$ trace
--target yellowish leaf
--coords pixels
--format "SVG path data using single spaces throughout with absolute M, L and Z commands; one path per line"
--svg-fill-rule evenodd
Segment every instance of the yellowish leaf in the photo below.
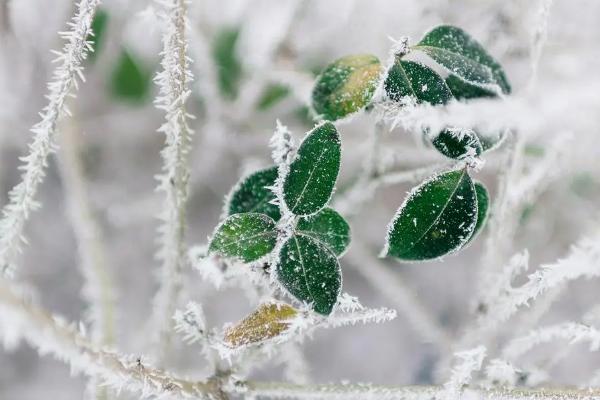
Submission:
M 287 304 L 281 303 L 267 303 L 259 306 L 259 308 L 241 321 L 236 325 L 225 332 L 225 342 L 232 347 L 239 347 L 245 345 L 256 343 L 279 336 L 289 328 L 290 321 L 298 314 L 297 310 Z

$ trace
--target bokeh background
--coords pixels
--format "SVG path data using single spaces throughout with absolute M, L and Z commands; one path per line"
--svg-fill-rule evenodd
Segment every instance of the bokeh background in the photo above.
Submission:
M 543 112 L 522 115 L 523 125 L 534 127 L 526 134 L 522 169 L 525 174 L 543 161 L 557 135 L 570 135 L 535 199 L 519 207 L 518 226 L 508 254 L 527 248 L 531 257 L 531 269 L 564 255 L 572 243 L 596 227 L 600 197 L 600 110 L 597 106 L 600 89 L 600 3 L 596 1 L 444 0 L 207 0 L 190 2 L 189 48 L 195 80 L 188 110 L 195 115 L 187 242 L 202 245 L 219 221 L 223 199 L 242 174 L 271 163 L 268 142 L 278 118 L 300 139 L 313 125 L 306 105 L 315 75 L 325 64 L 345 54 L 372 53 L 386 61 L 392 38 L 408 36 L 414 44 L 429 28 L 441 23 L 457 24 L 477 38 L 504 65 L 517 96 L 530 89 Z M 164 136 L 156 131 L 165 116 L 152 105 L 157 89 L 152 79 L 159 67 L 160 31 L 151 2 L 107 0 L 102 4 L 103 32 L 96 55 L 86 62 L 86 80 L 69 106 L 74 114 L 60 128 L 77 134 L 89 198 L 103 234 L 118 301 L 118 348 L 127 353 L 144 353 L 147 321 L 157 287 L 156 231 L 162 195 L 155 190 Z M 58 34 L 74 10 L 73 0 L 0 0 L 0 204 L 6 204 L 8 191 L 20 180 L 17 168 L 31 136 L 29 129 L 38 119 L 53 66 L 51 50 L 62 46 Z M 451 350 L 430 342 L 403 312 L 390 323 L 320 331 L 302 347 L 316 382 L 344 380 L 396 384 L 427 384 L 441 381 L 435 367 Z M 405 287 L 451 340 L 460 337 L 473 318 L 475 289 L 486 233 L 467 249 L 438 263 L 408 264 L 376 259 L 384 241 L 386 226 L 411 185 L 396 185 L 377 192 L 372 200 L 352 216 L 353 240 Z M 50 161 L 48 175 L 39 192 L 42 209 L 34 213 L 26 229 L 29 242 L 20 260 L 18 279 L 30 284 L 42 305 L 72 321 L 84 320 L 86 305 L 80 293 L 83 282 L 75 238 L 70 220 L 61 165 L 64 157 L 60 148 Z M 0 353 L 0 399 L 80 399 L 86 379 L 71 375 L 68 367 L 23 345 Z M 600 363 L 583 345 L 556 359 L 556 347 L 546 346 L 530 353 L 524 363 L 547 370 L 551 384 L 578 384 L 587 380 Z M 216 326 L 239 319 L 251 309 L 241 290 L 216 291 L 188 268 L 184 298 L 203 302 L 209 323 Z M 598 300 L 598 282 L 573 282 L 542 317 L 539 324 L 580 319 Z M 362 166 L 373 120 L 364 115 L 340 126 L 344 149 L 340 188 L 352 181 Z M 385 135 L 385 154 L 395 157 L 401 170 L 442 162 L 444 157 L 425 147 L 416 135 L 398 128 Z M 394 301 L 366 278 L 373 265 L 355 261 L 352 251 L 342 261 L 345 291 L 358 296 L 365 305 L 397 308 Z M 540 28 L 540 9 L 550 5 L 547 34 L 534 87 L 531 80 L 531 44 Z M 173 369 L 192 376 L 206 365 L 196 348 L 177 344 Z M 477 175 L 495 195 L 503 150 L 486 155 L 486 165 Z M 494 339 L 490 352 L 499 347 L 508 334 L 520 330 L 518 318 Z M 257 377 L 281 378 L 281 368 L 275 366 L 255 371 Z

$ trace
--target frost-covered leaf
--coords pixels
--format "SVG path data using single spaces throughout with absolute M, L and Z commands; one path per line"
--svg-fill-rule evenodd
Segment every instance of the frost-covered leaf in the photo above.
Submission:
M 250 344 L 258 343 L 278 336 L 285 332 L 289 327 L 290 322 L 298 313 L 296 309 L 284 303 L 267 303 L 261 305 L 253 312 L 233 327 L 229 329 L 225 332 L 225 343 L 233 347 L 238 347 Z
M 89 41 L 91 45 L 93 50 L 88 54 L 88 58 L 92 61 L 95 59 L 102 46 L 109 17 L 108 13 L 103 9 L 99 8 L 96 12 L 93 19 L 91 27 L 93 34 L 88 37 L 88 41 Z
M 300 300 L 311 304 L 315 312 L 326 315 L 331 313 L 341 290 L 341 270 L 336 256 L 328 247 L 312 237 L 301 234 L 296 234 L 286 241 L 281 250 L 277 271 L 278 280 L 289 293 Z
M 236 48 L 239 36 L 239 28 L 225 28 L 217 33 L 212 44 L 212 54 L 214 62 L 217 67 L 218 81 L 219 88 L 223 97 L 232 100 L 236 98 L 238 93 L 240 81 L 242 77 L 242 65 L 236 53 Z
M 465 81 L 478 85 L 498 85 L 504 93 L 510 93 L 511 88 L 507 78 L 500 64 L 475 40 L 463 30 L 457 27 L 446 25 L 441 25 L 428 32 L 414 48 L 424 52 L 437 62 Z
M 258 101 L 256 106 L 259 111 L 265 111 L 267 110 L 288 96 L 292 92 L 288 86 L 279 84 L 270 84 L 265 88 Z
M 434 105 L 447 103 L 452 98 L 452 94 L 445 82 L 434 70 L 418 62 L 397 59 L 393 66 L 390 70 L 384 84 L 386 93 L 389 98 L 395 101 L 399 101 L 406 96 L 412 96 L 420 103 L 425 102 Z
M 443 173 L 426 181 L 414 189 L 407 197 L 388 227 L 388 231 L 384 253 L 408 261 L 417 261 L 435 259 L 457 250 L 462 247 L 472 234 L 477 220 L 477 201 L 474 185 L 466 170 L 461 169 Z
M 318 77 L 312 93 L 312 104 L 315 111 L 325 119 L 335 120 L 360 110 L 369 104 L 375 91 L 382 70 L 379 59 L 375 56 L 362 54 L 345 56 L 335 61 L 326 67 Z
M 481 182 L 475 181 L 474 184 L 474 188 L 476 193 L 477 203 L 477 221 L 472 234 L 468 241 L 471 242 L 479 233 L 484 226 L 488 216 L 489 212 L 489 195 L 487 190 L 485 186 Z
M 132 102 L 140 102 L 147 99 L 151 83 L 151 73 L 144 67 L 142 62 L 134 57 L 129 51 L 123 50 L 118 61 L 117 65 L 112 73 L 111 80 L 111 92 L 115 97 Z
M 324 207 L 329 202 L 339 172 L 341 155 L 341 144 L 338 132 L 332 123 L 327 122 L 316 127 L 308 133 L 299 148 L 296 157 L 290 166 L 289 172 L 284 181 L 283 188 L 283 198 L 290 211 L 296 215 L 304 216 L 314 214 Z
M 344 252 L 350 241 L 350 228 L 348 224 L 341 215 L 331 208 L 325 208 L 315 215 L 300 219 L 296 227 L 297 232 L 306 235 L 310 236 L 328 246 L 338 257 Z
M 277 221 L 280 217 L 279 207 L 271 203 L 276 198 L 270 187 L 274 185 L 278 175 L 277 167 L 271 167 L 253 173 L 245 178 L 235 186 L 229 198 L 227 209 L 228 215 L 253 212 L 265 214 Z
M 497 93 L 493 91 L 487 89 L 483 87 L 471 84 L 465 81 L 453 74 L 450 74 L 445 81 L 453 95 L 457 100 L 467 100 L 477 98 L 492 98 L 497 97 Z
M 461 159 L 467 156 L 478 156 L 482 153 L 483 149 L 478 137 L 474 131 L 470 129 L 445 128 L 431 141 L 434 147 L 441 153 L 450 158 L 457 159 Z
M 229 217 L 218 226 L 209 245 L 209 253 L 216 253 L 226 257 L 237 258 L 245 262 L 249 262 L 254 261 L 271 252 L 274 248 L 276 244 L 276 238 L 275 221 L 267 215 L 256 213 L 243 213 L 241 214 L 235 214 Z

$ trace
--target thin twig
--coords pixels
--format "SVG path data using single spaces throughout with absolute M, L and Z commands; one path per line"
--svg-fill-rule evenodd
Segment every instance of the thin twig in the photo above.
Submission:
M 56 52 L 56 60 L 59 64 L 54 72 L 52 81 L 48 85 L 48 103 L 41 114 L 41 120 L 31 130 L 35 136 L 29 147 L 29 154 L 22 158 L 23 164 L 20 169 L 24 171 L 21 181 L 11 191 L 9 195 L 9 203 L 3 208 L 0 223 L 0 272 L 8 274 L 13 273 L 15 260 L 20 250 L 21 241 L 24 241 L 23 230 L 30 213 L 39 207 L 39 203 L 35 199 L 39 184 L 43 181 L 47 164 L 47 158 L 56 148 L 55 139 L 57 122 L 62 115 L 68 112 L 65 103 L 73 88 L 77 89 L 78 79 L 83 80 L 83 63 L 91 46 L 87 40 L 91 32 L 91 25 L 99 0 L 79 0 L 77 11 L 69 24 L 70 30 L 59 33 L 66 42 L 61 52 Z
M 189 177 L 188 156 L 192 133 L 187 121 L 192 117 L 186 111 L 186 101 L 190 94 L 189 83 L 192 79 L 187 53 L 186 24 L 186 0 L 166 0 L 157 2 L 161 10 L 160 14 L 164 25 L 162 71 L 156 76 L 156 81 L 161 91 L 156 100 L 157 107 L 166 111 L 166 121 L 158 130 L 166 135 L 166 144 L 161 154 L 164 162 L 163 174 L 159 176 L 159 190 L 165 193 L 164 207 L 160 217 L 164 224 L 159 228 L 160 236 L 160 247 L 158 255 L 162 262 L 159 290 L 154 300 L 154 322 L 159 335 L 158 344 L 159 360 L 164 360 L 169 350 L 173 324 L 172 318 L 178 303 L 182 285 L 181 280 L 182 269 L 186 258 L 184 238 L 185 228 L 185 209 L 188 196 L 188 185 Z

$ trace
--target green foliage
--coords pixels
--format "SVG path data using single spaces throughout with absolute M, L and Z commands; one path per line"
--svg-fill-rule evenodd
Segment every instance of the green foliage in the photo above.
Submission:
M 259 99 L 257 103 L 257 109 L 260 111 L 265 111 L 269 109 L 288 96 L 291 92 L 288 86 L 279 84 L 269 84 L 264 90 Z
M 289 293 L 298 299 L 311 304 L 314 311 L 326 315 L 331 313 L 341 290 L 341 270 L 336 256 L 330 249 L 319 241 L 309 236 L 298 234 L 288 239 L 281 249 L 277 273 L 278 280 Z
M 137 59 L 128 50 L 123 50 L 115 68 L 112 73 L 110 81 L 110 87 L 112 95 L 116 98 L 134 103 L 139 103 L 147 100 L 151 85 L 151 72 L 146 69 L 141 61 Z
M 217 227 L 209 246 L 209 253 L 215 253 L 225 257 L 236 258 L 246 262 L 252 262 L 268 254 L 275 248 L 276 242 L 276 238 L 275 221 L 266 215 L 257 213 L 244 213 L 240 214 L 235 214 L 229 217 Z
M 442 78 L 434 71 L 430 68 L 418 62 L 397 59 L 389 72 L 384 84 L 387 96 L 394 101 L 400 101 L 403 97 L 408 96 L 415 98 L 418 103 L 428 103 L 433 105 L 442 104 L 446 104 L 452 97 L 450 90 Z
M 461 159 L 467 156 L 478 156 L 482 153 L 483 149 L 479 139 L 475 132 L 468 129 L 466 130 L 447 128 L 443 130 L 431 141 L 434 147 L 442 154 L 450 158 L 457 159 Z
M 218 84 L 223 97 L 230 100 L 234 100 L 238 94 L 239 86 L 242 76 L 242 65 L 236 53 L 236 48 L 239 36 L 239 28 L 227 28 L 220 31 L 216 36 L 212 45 L 212 55 L 217 68 L 218 78 Z
M 504 93 L 510 93 L 511 88 L 507 78 L 501 66 L 481 45 L 462 29 L 447 25 L 441 25 L 428 32 L 414 48 L 424 52 L 441 65 L 463 80 L 476 85 L 498 85 Z
M 318 213 L 312 216 L 301 218 L 298 223 L 296 228 L 298 233 L 312 237 L 328 247 L 334 253 L 339 257 L 343 254 L 350 242 L 350 228 L 348 224 L 341 215 L 331 208 L 325 208 Z
M 272 167 L 258 171 L 244 178 L 231 192 L 226 207 L 228 218 L 219 225 L 209 246 L 209 252 L 251 263 L 270 254 L 266 259 L 281 286 L 294 298 L 310 305 L 315 312 L 325 315 L 332 313 L 341 289 L 342 279 L 338 259 L 348 248 L 351 238 L 349 225 L 335 210 L 327 207 L 335 187 L 341 163 L 341 145 L 339 133 L 332 122 L 322 122 L 306 134 L 288 168 Z M 489 212 L 489 195 L 484 185 L 473 181 L 469 175 L 469 163 L 461 162 L 459 168 L 440 173 L 417 186 L 406 198 L 389 225 L 384 253 L 404 261 L 428 261 L 455 252 L 473 240 L 483 228 Z M 424 52 L 452 72 L 445 80 L 430 67 L 419 62 L 407 60 L 398 55 L 383 84 L 388 99 L 399 102 L 408 95 L 418 103 L 444 105 L 453 99 L 462 100 L 499 96 L 490 86 L 497 85 L 506 93 L 511 91 L 502 67 L 460 28 L 441 26 L 429 32 L 415 48 Z M 381 79 L 382 68 L 377 58 L 369 55 L 353 55 L 338 59 L 324 69 L 317 79 L 312 94 L 312 107 L 325 119 L 334 120 L 370 107 L 375 90 Z M 225 334 L 229 344 L 234 347 L 259 342 L 278 335 L 287 329 L 287 321 L 297 313 L 291 306 L 270 304 L 256 311 Z M 434 147 L 447 157 L 460 160 L 466 157 L 477 157 L 502 141 L 505 132 L 494 133 L 482 132 L 477 129 L 448 127 L 430 140 Z M 234 52 L 239 31 L 226 29 L 218 37 L 213 48 L 215 59 L 220 68 L 220 84 L 225 96 L 235 98 L 242 68 Z M 268 85 L 257 103 L 257 110 L 266 110 L 289 94 L 289 88 L 279 85 Z M 273 190 L 280 185 L 282 204 L 278 204 Z
M 333 121 L 363 109 L 370 103 L 381 75 L 381 64 L 376 56 L 364 55 L 352 55 L 341 58 L 328 65 L 318 77 L 312 93 L 312 104 L 314 109 L 322 118 Z
M 95 12 L 94 18 L 92 22 L 91 27 L 93 34 L 88 37 L 88 41 L 89 41 L 93 50 L 89 53 L 88 57 L 90 61 L 94 61 L 96 58 L 103 44 L 104 40 L 105 33 L 109 18 L 108 13 L 104 9 L 100 8 Z
M 340 166 L 341 152 L 341 144 L 338 132 L 332 123 L 326 122 L 316 127 L 308 133 L 299 148 L 296 157 L 290 166 L 290 170 L 284 181 L 283 188 L 284 201 L 291 212 L 296 215 L 303 216 L 314 214 L 323 208 L 330 200 L 337 178 Z
M 278 168 L 275 166 L 269 168 L 257 171 L 245 178 L 235 186 L 230 196 L 226 207 L 228 215 L 252 212 L 265 214 L 276 221 L 280 219 L 280 214 L 279 207 L 271 203 L 275 200 L 275 196 L 270 188 L 274 185 L 278 175 Z
M 477 219 L 477 201 L 474 185 L 466 170 L 462 169 L 443 173 L 432 178 L 421 184 L 410 193 L 390 224 L 387 237 L 386 254 L 408 261 L 424 261 L 438 258 L 457 250 L 463 246 L 473 233 Z

